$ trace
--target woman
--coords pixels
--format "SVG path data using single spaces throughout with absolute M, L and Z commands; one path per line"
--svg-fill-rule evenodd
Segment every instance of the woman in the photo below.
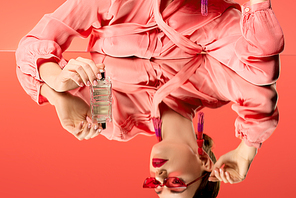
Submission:
M 254 106 L 257 113 L 268 110 L 267 106 L 276 106 L 271 98 L 276 97 L 276 93 L 272 86 L 261 87 L 250 84 L 226 67 L 213 64 L 206 64 L 199 66 L 200 55 L 189 59 L 171 60 L 158 60 L 152 61 L 134 58 L 114 58 L 94 53 L 92 59 L 97 62 L 105 63 L 107 74 L 111 77 L 113 84 L 113 122 L 108 124 L 107 128 L 101 132 L 86 128 L 80 129 L 75 133 L 73 126 L 78 125 L 86 118 L 91 116 L 89 105 L 89 89 L 85 86 L 71 91 L 72 95 L 67 92 L 56 92 L 45 84 L 41 87 L 41 92 L 55 108 L 63 127 L 79 139 L 90 139 L 100 134 L 111 140 L 127 141 L 139 134 L 146 135 L 155 135 L 155 130 L 151 121 L 151 108 L 159 105 L 152 100 L 161 93 L 165 93 L 161 89 L 173 88 L 172 83 L 182 68 L 193 68 L 194 72 L 188 81 L 180 86 L 175 86 L 176 90 L 170 91 L 169 95 L 165 96 L 159 106 L 162 123 L 162 141 L 154 146 L 151 153 L 150 174 L 162 182 L 166 176 L 181 178 L 187 184 L 196 179 L 201 179 L 191 184 L 187 191 L 183 189 L 177 195 L 186 197 L 198 188 L 197 194 L 202 194 L 206 197 L 217 195 L 219 188 L 219 183 L 208 182 L 217 180 L 216 175 L 209 178 L 211 171 L 215 167 L 220 168 L 224 164 L 224 182 L 236 183 L 244 179 L 250 164 L 255 155 L 256 150 L 247 150 L 251 148 L 242 141 L 238 148 L 222 157 L 215 165 L 216 159 L 211 150 L 211 139 L 205 135 L 204 153 L 198 153 L 198 145 L 194 133 L 192 121 L 196 111 L 204 107 L 217 108 L 228 103 L 229 98 L 235 102 L 239 98 L 248 98 L 248 107 Z M 24 88 L 28 92 L 33 89 L 38 81 L 30 76 L 23 73 L 18 69 L 18 76 Z M 273 130 L 276 125 L 269 124 L 277 120 L 277 110 L 272 119 L 268 119 L 260 125 L 267 125 L 267 129 Z M 172 192 L 159 187 L 155 190 L 163 197 Z M 155 166 L 155 158 L 169 160 L 161 166 Z M 232 106 L 240 109 L 239 103 Z M 251 114 L 245 113 L 246 117 Z M 231 175 L 226 176 L 229 171 Z M 159 193 L 163 189 L 163 193 Z
M 34 88 L 30 89 L 29 94 L 40 104 L 44 103 L 54 94 L 68 94 L 64 92 L 86 85 L 94 84 L 100 69 L 101 65 L 97 65 L 101 61 L 79 58 L 73 59 L 66 63 L 61 54 L 69 45 L 74 36 L 91 37 L 88 50 L 94 52 L 98 52 L 118 57 L 135 56 L 148 59 L 179 59 L 193 57 L 200 54 L 194 61 L 194 67 L 189 66 L 177 68 L 169 77 L 170 81 L 164 80 L 165 84 L 158 89 L 153 98 L 152 117 L 162 119 L 158 106 L 168 98 L 175 91 L 186 84 L 188 79 L 195 85 L 200 83 L 200 78 L 193 78 L 198 68 L 206 68 L 209 81 L 201 81 L 205 84 L 215 84 L 214 89 L 208 88 L 213 92 L 205 94 L 199 91 L 199 97 L 191 103 L 181 106 L 186 109 L 185 113 L 173 106 L 169 107 L 186 118 L 186 112 L 194 113 L 196 109 L 191 111 L 190 105 L 196 102 L 202 106 L 218 106 L 230 100 L 234 102 L 233 109 L 240 115 L 236 121 L 236 136 L 244 140 L 238 148 L 221 157 L 213 168 L 210 180 L 234 183 L 243 180 L 258 148 L 272 134 L 278 119 L 278 112 L 276 108 L 276 92 L 274 86 L 279 74 L 279 54 L 283 49 L 283 35 L 280 27 L 272 11 L 268 0 L 252 0 L 242 7 L 243 14 L 241 15 L 239 5 L 231 1 L 211 0 L 208 5 L 208 12 L 203 12 L 205 16 L 201 16 L 201 2 L 196 0 L 154 1 L 141 0 L 119 1 L 87 1 L 69 0 L 53 13 L 49 15 L 45 15 L 38 24 L 27 36 L 23 38 L 16 53 L 17 61 L 20 71 L 34 77 Z M 79 139 L 86 139 L 98 135 L 101 126 L 90 123 L 81 116 L 80 123 L 74 123 L 67 121 L 62 125 Z M 238 156 L 238 151 L 246 149 L 243 166 L 238 163 L 242 160 L 237 160 L 237 167 L 233 167 L 227 171 L 216 172 L 223 164 L 232 163 L 229 159 L 234 156 Z M 232 89 L 239 90 L 236 81 L 240 81 L 242 85 L 241 92 L 235 93 Z M 241 175 L 236 175 L 229 170 L 236 170 Z M 252 86 L 251 93 L 245 91 Z M 253 96 L 261 95 L 257 98 Z M 191 92 L 185 89 L 183 91 Z

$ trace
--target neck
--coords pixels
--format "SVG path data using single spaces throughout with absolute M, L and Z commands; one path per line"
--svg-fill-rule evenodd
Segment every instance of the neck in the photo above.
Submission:
M 164 141 L 168 141 L 178 143 L 186 144 L 190 146 L 194 151 L 196 151 L 198 147 L 197 148 L 196 137 L 192 121 L 184 117 L 171 109 L 163 103 L 161 103 L 160 108 L 162 124 L 162 140 Z

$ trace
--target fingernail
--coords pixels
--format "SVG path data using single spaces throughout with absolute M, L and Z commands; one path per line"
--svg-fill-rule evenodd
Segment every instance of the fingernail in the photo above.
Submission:
M 97 80 L 94 80 L 93 83 L 94 86 L 97 86 L 98 84 Z
M 90 81 L 87 81 L 87 86 L 90 86 Z
M 97 75 L 97 79 L 101 79 L 101 74 L 99 72 Z
M 95 132 L 98 128 L 98 125 L 95 125 L 94 128 Z
M 82 83 L 81 82 L 79 86 L 82 87 L 85 85 Z
M 99 129 L 99 133 L 103 132 L 102 131 L 102 129 Z
M 90 129 L 92 125 L 90 122 L 88 125 L 88 129 Z

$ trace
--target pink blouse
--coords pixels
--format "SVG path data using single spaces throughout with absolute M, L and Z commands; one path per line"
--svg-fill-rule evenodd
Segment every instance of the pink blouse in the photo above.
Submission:
M 158 103 L 167 99 L 190 79 L 193 84 L 185 89 L 188 91 L 200 82 L 193 77 L 199 67 L 219 68 L 223 65 L 225 71 L 230 72 L 233 79 L 242 77 L 252 85 L 267 85 L 271 91 L 260 96 L 261 104 L 256 100 L 252 101 L 255 97 L 248 97 L 243 92 L 236 94 L 229 90 L 232 85 L 228 83 L 223 72 L 210 78 L 209 84 L 214 83 L 217 88 L 215 93 L 200 94 L 198 98 L 202 101 L 203 106 L 230 100 L 234 102 L 233 109 L 239 114 L 236 123 L 236 136 L 243 138 L 248 144 L 258 147 L 271 135 L 277 123 L 276 92 L 272 85 L 276 82 L 279 75 L 279 53 L 283 50 L 284 42 L 282 31 L 268 1 L 250 6 L 248 2 L 242 8 L 242 15 L 239 5 L 230 0 L 209 0 L 209 14 L 206 18 L 200 14 L 200 2 L 195 0 L 174 0 L 161 14 L 159 10 L 160 0 L 88 0 L 84 2 L 80 0 L 68 0 L 52 14 L 45 15 L 33 30 L 22 39 L 16 53 L 19 77 L 20 82 L 29 95 L 40 104 L 47 101 L 38 93 L 43 82 L 38 73 L 38 59 L 57 58 L 62 69 L 66 63 L 61 54 L 67 49 L 73 37 L 77 36 L 86 37 L 91 36 L 88 51 L 101 53 L 117 57 L 124 57 L 135 56 L 147 59 L 179 59 L 197 57 L 195 66 L 179 67 L 176 73 L 170 76 L 171 80 L 158 89 L 154 94 L 151 110 L 152 116 L 158 116 Z M 175 98 L 184 102 L 184 111 L 177 108 L 182 115 L 189 117 L 197 108 L 189 109 L 187 98 L 177 94 Z M 221 81 L 225 82 L 227 87 L 219 86 Z M 245 92 L 253 95 L 257 91 Z M 218 74 L 209 70 L 208 74 Z M 123 140 L 126 138 L 114 138 Z

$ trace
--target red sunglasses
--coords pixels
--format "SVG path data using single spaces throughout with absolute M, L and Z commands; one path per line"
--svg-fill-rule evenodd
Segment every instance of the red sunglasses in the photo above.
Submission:
M 170 188 L 179 188 L 186 189 L 187 187 L 200 179 L 206 175 L 202 175 L 193 181 L 187 184 L 181 179 L 177 177 L 171 177 L 165 178 L 163 184 L 154 177 L 149 177 L 144 181 L 143 188 L 154 188 L 167 186 L 165 187 Z

